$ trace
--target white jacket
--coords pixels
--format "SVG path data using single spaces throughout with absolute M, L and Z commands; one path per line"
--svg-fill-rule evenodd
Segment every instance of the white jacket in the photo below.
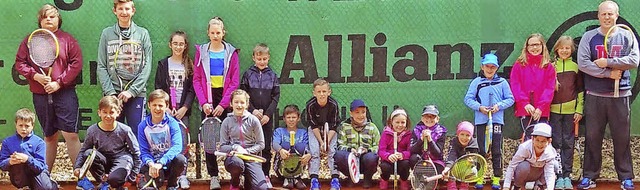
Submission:
M 557 163 L 556 162 L 555 158 L 557 154 L 554 148 L 549 144 L 539 158 L 536 158 L 533 146 L 532 140 L 528 140 L 521 144 L 520 144 L 517 151 L 510 161 L 506 172 L 504 176 L 504 187 L 510 187 L 512 179 L 514 175 L 515 170 L 518 164 L 524 161 L 528 161 L 532 167 L 543 168 L 546 184 L 547 190 L 553 190 L 556 176 L 554 172 L 554 168 Z

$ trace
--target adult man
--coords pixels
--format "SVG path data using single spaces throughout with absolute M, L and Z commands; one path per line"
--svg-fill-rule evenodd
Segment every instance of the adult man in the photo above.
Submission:
M 596 187 L 594 179 L 598 178 L 602 162 L 602 157 L 601 153 L 605 127 L 609 124 L 614 146 L 614 163 L 618 178 L 622 182 L 621 189 L 635 189 L 631 180 L 634 178 L 630 148 L 630 115 L 629 98 L 631 94 L 630 74 L 629 69 L 637 68 L 639 57 L 637 42 L 631 42 L 632 38 L 624 37 L 632 35 L 629 31 L 618 29 L 613 30 L 608 38 L 609 51 L 621 51 L 608 53 L 603 49 L 604 37 L 611 27 L 615 26 L 619 13 L 619 6 L 614 1 L 603 1 L 598 8 L 598 18 L 600 27 L 587 32 L 583 35 L 579 45 L 577 58 L 580 71 L 585 72 L 585 106 L 584 110 L 586 122 L 586 133 L 583 178 L 578 186 L 579 189 L 587 189 Z M 619 87 L 619 97 L 614 96 L 614 80 L 620 80 Z M 608 56 L 609 53 L 617 56 Z

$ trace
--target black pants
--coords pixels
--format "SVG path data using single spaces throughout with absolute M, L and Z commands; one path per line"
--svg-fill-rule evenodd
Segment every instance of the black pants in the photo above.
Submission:
M 218 167 L 217 158 L 214 154 L 210 154 L 205 152 L 205 160 L 207 171 L 208 172 L 209 176 L 216 177 L 219 175 L 219 171 Z M 222 95 L 223 91 L 222 88 L 212 88 L 212 92 L 213 108 L 215 109 L 222 99 Z M 226 118 L 228 113 L 229 113 L 229 109 L 224 109 L 223 112 L 218 118 L 222 121 Z M 201 120 L 204 120 L 206 117 L 204 113 L 205 112 L 201 112 Z
M 490 148 L 491 154 L 491 159 L 494 177 L 500 177 L 503 175 L 502 162 L 502 139 L 503 141 L 502 132 L 502 124 L 493 123 L 493 131 Z M 488 157 L 488 153 L 485 150 L 485 137 L 486 139 L 485 133 L 487 124 L 482 124 L 480 125 L 476 125 L 475 135 L 477 139 L 479 150 L 479 154 L 485 156 L 483 157 Z
M 552 127 L 552 137 L 553 139 L 552 144 L 555 149 L 559 150 L 561 161 L 562 170 L 558 177 L 570 177 L 572 170 L 573 164 L 574 146 L 575 142 L 573 118 L 574 114 L 559 114 L 551 113 L 549 122 Z
M 613 141 L 614 153 L 614 166 L 620 181 L 634 178 L 630 145 L 630 116 L 629 97 L 611 98 L 594 96 L 586 93 L 585 98 L 585 105 L 584 109 L 586 126 L 585 141 L 585 151 L 583 176 L 589 178 L 594 179 L 598 178 L 601 170 L 602 162 L 602 143 L 604 136 L 606 126 L 609 124 Z
M 266 124 L 262 126 L 264 137 L 265 143 L 265 147 L 262 151 L 262 156 L 268 161 L 263 163 L 262 164 L 262 169 L 265 176 L 269 176 L 271 167 L 272 154 L 271 150 L 271 146 L 273 135 L 273 119 L 278 119 L 271 116 L 268 116 L 270 119 Z
M 255 162 L 246 162 L 235 156 L 227 157 L 224 162 L 225 168 L 231 175 L 231 186 L 239 187 L 240 181 L 239 175 L 244 175 L 245 179 L 244 184 L 244 189 L 261 190 L 266 190 L 267 186 L 265 176 L 260 168 L 262 164 Z
M 11 184 L 18 188 L 28 187 L 34 190 L 58 190 L 58 185 L 55 181 L 51 180 L 48 170 L 44 170 L 38 174 L 35 173 L 31 170 L 29 165 L 25 163 L 20 164 L 12 165 L 9 166 L 9 173 Z
M 167 187 L 177 187 L 177 178 L 181 175 L 187 164 L 187 160 L 185 156 L 179 153 L 178 155 L 163 167 L 159 173 L 158 177 L 154 179 L 157 187 L 161 187 L 166 177 L 168 183 Z M 140 173 L 145 175 L 145 179 L 152 179 L 149 175 L 149 168 L 148 164 L 143 164 Z
M 368 152 L 360 155 L 359 160 L 360 158 L 360 172 L 364 175 L 365 179 L 371 179 L 373 175 L 377 170 L 377 168 L 379 157 L 375 152 Z M 343 174 L 348 177 L 350 177 L 349 171 L 348 156 L 351 153 L 343 150 L 338 150 L 334 156 L 334 162 L 338 170 Z
M 400 176 L 401 181 L 402 180 L 407 180 L 409 176 L 410 167 L 409 164 L 410 164 L 408 159 L 406 160 L 402 160 L 397 162 L 397 172 Z M 388 180 L 389 180 L 390 176 L 394 173 L 394 164 L 386 161 L 381 161 L 380 163 L 381 175 L 381 179 Z
M 113 188 L 118 188 L 123 186 L 128 178 L 133 180 L 134 174 L 130 176 L 131 171 L 133 166 L 133 160 L 131 156 L 124 155 L 119 157 L 107 159 L 102 153 L 96 151 L 96 156 L 93 163 L 89 169 L 90 172 L 97 182 L 102 182 L 102 176 L 108 173 L 107 183 Z M 93 151 L 93 149 L 89 149 L 82 153 L 87 159 Z

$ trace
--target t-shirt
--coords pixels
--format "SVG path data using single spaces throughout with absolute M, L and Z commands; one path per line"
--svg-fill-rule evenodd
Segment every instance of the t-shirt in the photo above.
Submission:
M 186 74 L 184 66 L 179 62 L 172 61 L 171 59 L 168 59 L 168 69 L 170 84 L 170 88 L 171 90 L 175 90 L 175 101 L 176 103 L 180 103 L 182 93 L 184 88 L 183 84 L 186 77 Z
M 224 61 L 224 50 L 219 52 L 209 51 L 210 63 L 210 72 L 211 84 L 211 88 L 222 88 L 223 86 Z

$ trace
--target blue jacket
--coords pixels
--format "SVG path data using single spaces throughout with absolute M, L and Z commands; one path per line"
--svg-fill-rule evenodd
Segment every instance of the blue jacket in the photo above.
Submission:
M 182 142 L 182 135 L 177 121 L 171 116 L 165 113 L 164 117 L 160 124 L 154 125 L 151 120 L 152 115 L 148 114 L 138 127 L 138 140 L 140 148 L 140 156 L 142 163 L 146 165 L 150 162 L 156 162 L 161 164 L 164 166 L 176 157 L 181 152 L 183 147 Z
M 464 103 L 474 111 L 475 118 L 474 123 L 475 125 L 486 124 L 488 121 L 488 116 L 479 111 L 480 106 L 490 107 L 496 104 L 498 105 L 500 110 L 497 112 L 492 114 L 493 123 L 504 125 L 504 110 L 510 107 L 514 104 L 514 97 L 510 89 L 509 83 L 503 78 L 498 76 L 497 74 L 490 80 L 485 77 L 482 73 L 480 76 L 471 81 L 469 88 L 464 98 Z
M 15 152 L 24 153 L 30 156 L 29 157 L 26 163 L 33 173 L 39 174 L 44 171 L 48 170 L 48 167 L 45 162 L 45 144 L 43 140 L 32 132 L 29 136 L 23 138 L 18 134 L 10 136 L 3 140 L 2 145 L 0 152 L 0 168 L 4 171 L 8 171 L 10 168 L 10 164 L 9 162 L 11 154 Z

